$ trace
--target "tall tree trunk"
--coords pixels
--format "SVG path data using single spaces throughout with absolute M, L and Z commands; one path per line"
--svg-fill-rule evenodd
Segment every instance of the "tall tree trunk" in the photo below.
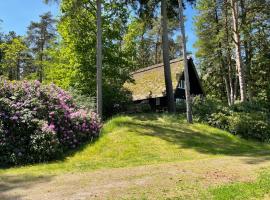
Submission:
M 162 26 L 162 38 L 163 54 L 164 72 L 165 78 L 166 92 L 168 105 L 168 109 L 169 113 L 174 113 L 175 111 L 175 103 L 173 89 L 171 75 L 170 63 L 169 56 L 169 43 L 168 36 L 167 17 L 167 0 L 161 0 L 161 6 Z
M 251 47 L 250 28 L 249 29 L 246 27 L 251 25 L 247 24 L 246 17 L 247 17 L 247 13 L 245 5 L 245 0 L 240 0 L 241 14 L 242 23 L 243 29 L 243 43 L 245 54 L 245 59 L 244 61 L 246 73 L 246 77 L 247 89 L 248 97 L 249 101 L 252 101 L 253 96 L 252 85 L 253 81 L 251 79 L 251 72 L 250 74 L 251 68 L 252 52 Z
M 43 72 L 42 74 L 43 70 L 43 59 L 41 54 L 40 58 L 40 62 L 38 68 L 38 78 L 41 83 L 42 83 L 43 79 Z
M 227 49 L 226 54 L 228 69 L 228 82 L 230 90 L 230 102 L 232 106 L 234 103 L 234 92 L 235 94 L 233 83 L 233 68 L 232 63 L 230 41 L 230 37 L 231 37 L 229 29 L 230 25 L 228 18 L 228 4 L 227 0 L 224 1 L 225 8 L 224 6 L 225 19 L 225 23 L 226 43 Z
M 229 77 L 228 63 L 225 62 L 222 50 L 221 49 L 223 48 L 222 45 L 220 38 L 218 41 L 218 50 L 217 50 L 219 62 L 221 67 L 221 70 L 220 70 L 222 78 L 225 84 L 225 86 L 227 97 L 228 105 L 230 106 L 232 103 L 231 98 L 230 100 L 231 94 L 231 92 L 229 88 L 230 88 L 229 83 Z M 220 24 L 218 16 L 218 2 L 216 2 L 215 14 L 216 30 L 216 34 L 219 35 L 220 33 Z
M 158 62 L 158 43 L 156 43 L 155 46 L 155 64 L 159 63 Z
M 97 112 L 100 118 L 102 119 L 102 103 L 103 105 L 102 96 L 102 30 L 101 7 L 101 0 L 96 0 L 97 11 L 96 16 L 97 14 L 97 41 L 96 58 L 97 76 L 96 75 L 97 91 Z
M 191 123 L 193 122 L 192 115 L 192 107 L 190 93 L 190 85 L 188 67 L 187 54 L 186 47 L 186 43 L 185 28 L 184 23 L 183 8 L 183 4 L 182 0 L 178 0 L 179 8 L 179 17 L 180 29 L 182 37 L 182 51 L 184 64 L 184 68 L 185 86 L 186 106 L 187 123 Z
M 228 48 L 227 53 L 227 61 L 229 69 L 228 70 L 229 88 L 230 86 L 230 99 L 231 105 L 234 105 L 234 93 L 235 93 L 233 85 L 232 72 L 232 66 L 231 57 L 231 53 L 230 48 Z
M 241 44 L 239 28 L 238 19 L 238 5 L 237 0 L 231 0 L 232 22 L 233 20 L 233 32 L 235 48 L 236 58 L 236 64 L 238 72 L 239 82 L 240 90 L 240 94 L 241 102 L 247 101 L 246 100 L 246 86 L 245 75 L 245 71 L 244 67 L 242 63 L 241 52 Z
M 234 103 L 237 99 L 238 93 L 238 89 L 237 91 L 239 84 L 239 79 L 237 74 L 235 74 L 234 89 Z

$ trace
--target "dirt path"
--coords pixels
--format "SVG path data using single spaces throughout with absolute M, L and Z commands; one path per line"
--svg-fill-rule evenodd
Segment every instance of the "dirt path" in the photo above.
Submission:
M 100 170 L 92 172 L 77 173 L 73 173 L 51 176 L 34 177 L 28 176 L 2 176 L 0 180 L 0 200 L 7 200 L 77 200 L 100 199 L 163 199 L 176 197 L 186 199 L 198 199 L 198 193 L 208 187 L 213 185 L 238 181 L 250 181 L 256 177 L 256 171 L 264 167 L 270 167 L 270 157 L 259 158 L 241 157 L 221 157 L 219 158 L 192 161 L 154 165 L 126 168 Z

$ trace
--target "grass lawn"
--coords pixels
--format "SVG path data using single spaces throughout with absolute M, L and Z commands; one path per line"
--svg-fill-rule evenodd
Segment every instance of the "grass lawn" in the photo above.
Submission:
M 259 199 L 266 198 L 270 189 L 270 145 L 244 140 L 234 136 L 224 131 L 201 124 L 196 123 L 191 125 L 186 124 L 183 118 L 174 116 L 151 114 L 142 114 L 131 116 L 122 116 L 116 117 L 106 122 L 102 131 L 102 136 L 94 143 L 86 145 L 63 160 L 47 164 L 41 164 L 0 170 L 0 199 L 11 199 L 17 197 L 23 199 L 109 199 L 213 199 L 244 199 L 255 198 Z M 81 196 L 73 196 L 75 192 Z

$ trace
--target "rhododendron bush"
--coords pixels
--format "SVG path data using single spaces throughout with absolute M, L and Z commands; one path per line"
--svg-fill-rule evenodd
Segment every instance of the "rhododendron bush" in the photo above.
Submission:
M 92 140 L 98 136 L 101 126 L 98 116 L 94 112 L 83 110 L 76 106 L 70 95 L 58 87 L 52 84 L 47 86 L 41 85 L 38 81 L 32 82 L 10 82 L 4 81 L 0 83 L 0 163 L 3 165 L 14 165 L 48 161 L 56 158 L 67 150 L 76 148 L 81 144 L 87 141 Z

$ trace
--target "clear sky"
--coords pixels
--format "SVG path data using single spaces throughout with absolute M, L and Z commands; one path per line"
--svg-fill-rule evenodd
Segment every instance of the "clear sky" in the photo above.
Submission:
M 42 0 L 0 0 L 0 19 L 4 21 L 0 25 L 1 30 L 6 33 L 9 31 L 14 31 L 20 35 L 24 35 L 31 21 L 38 21 L 40 15 L 46 12 L 51 11 L 53 15 L 58 16 L 58 9 L 56 4 L 45 5 Z M 187 16 L 186 27 L 186 33 L 188 38 L 187 49 L 194 53 L 193 43 L 195 42 L 196 38 L 193 28 L 193 18 L 196 13 L 196 11 L 189 6 L 185 11 L 185 15 Z
M 56 4 L 52 4 L 48 5 L 44 4 L 42 0 L 0 0 L 0 19 L 3 20 L 3 21 L 0 26 L 2 30 L 6 33 L 9 31 L 14 31 L 19 35 L 24 35 L 31 21 L 38 21 L 39 19 L 39 15 L 40 15 L 51 10 L 52 14 L 57 15 L 58 11 L 57 5 Z
M 185 25 L 186 35 L 188 39 L 187 44 L 187 50 L 192 52 L 193 54 L 195 53 L 195 49 L 194 49 L 193 45 L 197 39 L 194 28 L 193 23 L 194 20 L 193 19 L 196 14 L 197 14 L 196 10 L 191 7 L 192 6 L 187 6 L 187 8 L 184 12 L 185 16 L 186 16 L 187 20 L 185 23 Z

